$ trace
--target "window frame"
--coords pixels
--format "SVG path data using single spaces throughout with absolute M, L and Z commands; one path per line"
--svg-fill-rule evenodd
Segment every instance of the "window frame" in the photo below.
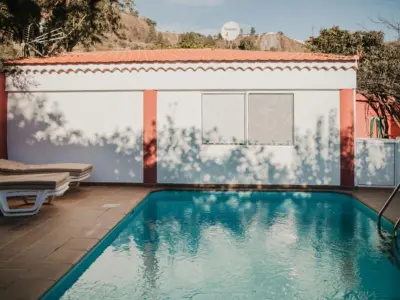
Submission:
M 245 91 L 238 92 L 232 91 L 220 92 L 217 91 L 213 92 L 201 92 L 201 145 L 212 146 L 212 145 L 219 146 L 225 146 L 223 145 L 230 146 L 246 146 L 247 144 L 247 132 L 246 128 L 247 126 L 247 120 L 246 115 L 247 117 L 247 95 Z M 203 141 L 205 140 L 204 135 L 204 118 L 203 96 L 206 95 L 243 95 L 244 104 L 244 136 L 243 143 L 210 143 Z
M 293 92 L 284 92 L 280 93 L 275 91 L 273 92 L 268 92 L 262 91 L 264 92 L 252 91 L 247 91 L 246 94 L 246 101 L 245 99 L 246 107 L 246 145 L 249 146 L 259 146 L 288 147 L 293 147 L 295 144 L 295 96 Z M 281 145 L 274 144 L 260 143 L 254 144 L 256 143 L 250 143 L 249 138 L 249 121 L 248 123 L 249 118 L 248 114 L 249 110 L 249 97 L 251 94 L 260 95 L 287 95 L 292 96 L 292 99 L 293 103 L 291 111 L 292 117 L 292 130 L 291 139 L 292 143 L 288 145 L 286 144 L 279 144 Z
M 251 146 L 253 147 L 257 146 L 280 147 L 295 147 L 295 93 L 286 91 L 285 92 L 273 91 L 256 91 L 258 90 L 250 91 L 201 91 L 201 146 L 243 146 L 247 147 Z M 249 110 L 249 94 L 270 95 L 288 95 L 292 96 L 293 101 L 292 110 L 292 143 L 289 145 L 282 145 L 260 144 L 254 144 L 249 142 L 249 118 L 248 114 Z M 204 115 L 203 102 L 203 95 L 231 95 L 244 95 L 244 143 L 210 143 L 204 142 L 204 133 L 203 126 L 204 124 L 203 119 Z

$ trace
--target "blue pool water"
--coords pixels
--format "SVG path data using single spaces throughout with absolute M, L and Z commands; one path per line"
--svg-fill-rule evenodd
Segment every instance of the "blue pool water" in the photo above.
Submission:
M 379 237 L 376 228 L 376 213 L 349 196 L 332 193 L 241 192 L 169 192 L 151 193 L 144 202 L 114 230 L 80 263 L 45 295 L 43 299 L 208 299 L 400 299 L 400 270 L 398 266 L 399 256 L 389 239 Z M 384 219 L 384 226 L 390 228 L 388 221 Z

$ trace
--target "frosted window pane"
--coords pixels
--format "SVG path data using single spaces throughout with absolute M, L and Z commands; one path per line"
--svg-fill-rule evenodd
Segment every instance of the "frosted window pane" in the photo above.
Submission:
M 293 133 L 294 121 L 294 103 L 293 94 L 250 94 L 248 101 L 248 122 L 249 126 L 248 130 L 249 136 L 249 144 L 276 145 L 293 145 L 294 131 Z
M 245 105 L 245 94 L 202 94 L 202 139 L 204 144 L 243 144 L 245 139 L 245 123 L 244 119 Z

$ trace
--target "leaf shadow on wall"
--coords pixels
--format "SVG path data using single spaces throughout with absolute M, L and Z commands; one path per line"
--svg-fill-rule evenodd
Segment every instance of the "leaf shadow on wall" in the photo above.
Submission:
M 315 132 L 307 131 L 304 135 L 295 134 L 294 146 L 253 146 L 249 147 L 240 145 L 202 145 L 202 131 L 196 127 L 178 128 L 174 123 L 174 116 L 167 116 L 167 125 L 159 129 L 158 140 L 158 180 L 163 183 L 222 184 L 261 184 L 284 185 L 313 185 L 324 184 L 339 185 L 340 156 L 339 132 L 337 128 L 337 111 L 331 111 L 327 121 L 322 115 L 317 119 Z M 291 163 L 282 163 L 282 157 L 278 163 L 273 153 L 277 148 L 289 153 Z M 208 150 L 215 152 L 221 151 L 216 156 L 214 152 L 209 155 Z M 217 135 L 217 128 L 214 132 L 204 133 Z
M 89 135 L 81 129 L 70 128 L 63 112 L 56 104 L 52 104 L 44 97 L 38 98 L 31 94 L 23 94 L 23 98 L 10 97 L 8 112 L 8 128 L 9 142 L 13 143 L 9 158 L 27 163 L 49 163 L 66 162 L 89 163 L 93 164 L 94 168 L 91 179 L 96 181 L 111 182 L 142 182 L 142 171 L 143 133 L 139 130 L 127 127 L 122 130 L 115 129 L 112 134 L 97 133 Z M 88 117 L 90 123 L 90 113 Z
M 193 127 L 180 128 L 174 123 L 174 115 L 167 116 L 167 123 L 162 127 L 158 127 L 158 140 L 147 141 L 148 147 L 144 147 L 145 155 L 150 156 L 152 152 L 157 151 L 158 162 L 147 162 L 158 166 L 158 183 L 226 184 L 315 185 L 340 185 L 340 149 L 339 132 L 337 128 L 337 111 L 332 110 L 327 117 L 321 116 L 316 120 L 315 129 L 300 134 L 296 127 L 294 145 L 288 150 L 288 146 L 276 146 L 290 154 L 290 163 L 282 164 L 282 157 L 277 161 L 274 154 L 275 146 L 257 146 L 249 147 L 238 145 L 225 147 L 216 156 L 214 152 L 221 146 L 202 145 L 201 129 Z M 29 163 L 73 162 L 85 162 L 94 164 L 93 180 L 100 173 L 103 181 L 142 182 L 143 172 L 143 130 L 129 127 L 114 130 L 113 134 L 95 133 L 90 135 L 82 130 L 70 127 L 62 110 L 56 105 L 49 102 L 44 96 L 38 98 L 26 92 L 21 99 L 16 98 L 8 104 L 8 128 L 9 140 L 13 143 L 10 158 Z M 350 136 L 342 141 L 345 150 L 343 156 L 349 166 L 352 161 L 352 138 L 353 128 L 347 128 L 344 136 Z M 361 147 L 357 156 L 357 163 L 360 170 L 371 168 L 368 158 L 371 150 L 367 147 Z M 378 168 L 384 169 L 391 162 L 383 157 Z M 372 181 L 376 172 L 362 172 Z M 213 134 L 218 134 L 217 128 Z

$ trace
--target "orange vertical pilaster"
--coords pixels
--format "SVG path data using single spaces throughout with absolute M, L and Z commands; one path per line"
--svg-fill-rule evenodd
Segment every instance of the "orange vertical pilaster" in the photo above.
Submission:
M 144 166 L 143 175 L 143 182 L 146 184 L 157 184 L 157 91 L 153 90 L 145 90 L 143 93 L 143 168 Z
M 345 187 L 351 188 L 355 186 L 355 181 L 354 183 L 355 175 L 354 150 L 354 90 L 352 89 L 340 90 L 340 186 Z

